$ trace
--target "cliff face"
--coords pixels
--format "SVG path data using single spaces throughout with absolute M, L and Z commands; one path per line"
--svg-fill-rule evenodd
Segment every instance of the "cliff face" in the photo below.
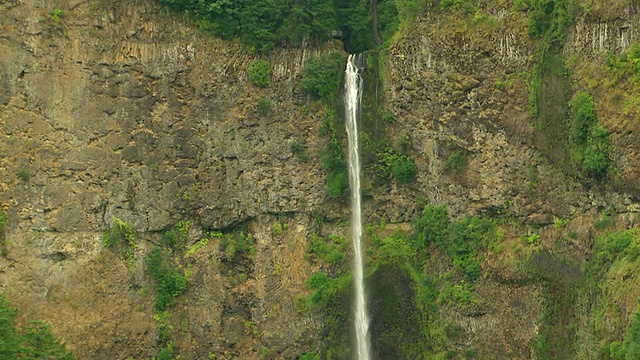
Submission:
M 293 301 L 311 274 L 301 253 L 307 227 L 312 223 L 312 213 L 326 204 L 326 194 L 317 162 L 302 162 L 292 155 L 291 142 L 315 144 L 320 122 L 314 106 L 298 93 L 297 77 L 306 58 L 322 50 L 309 48 L 275 51 L 269 58 L 274 65 L 270 89 L 262 90 L 250 84 L 247 72 L 253 58 L 237 44 L 210 39 L 173 16 L 165 15 L 152 2 L 18 2 L 2 2 L 1 77 L 2 124 L 0 202 L 8 215 L 7 257 L 2 259 L 2 288 L 21 310 L 23 318 L 41 318 L 51 322 L 81 358 L 148 357 L 156 353 L 157 326 L 152 318 L 152 302 L 139 291 L 149 287 L 143 275 L 143 255 L 158 238 L 156 233 L 186 218 L 208 227 L 224 228 L 248 221 L 257 242 L 257 252 L 248 269 L 236 270 L 252 275 L 240 288 L 227 283 L 229 269 L 221 267 L 214 242 L 204 256 L 193 261 L 192 291 L 175 326 L 195 329 L 182 345 L 186 358 L 203 357 L 236 345 L 244 355 L 251 353 L 251 336 L 244 323 L 257 322 L 265 346 L 274 346 L 289 357 L 301 352 L 300 344 L 308 344 L 306 331 L 314 326 L 296 314 Z M 136 249 L 138 260 L 133 270 L 100 246 L 102 233 L 115 216 L 131 224 L 145 239 Z M 278 221 L 293 225 L 277 241 L 267 229 Z M 270 98 L 273 104 L 269 116 L 259 116 L 255 104 L 260 98 Z M 263 329 L 259 319 L 271 314 L 270 323 L 279 324 L 283 331 Z M 287 268 L 276 282 L 272 266 L 282 263 Z M 58 22 L 49 13 L 56 8 L 65 12 Z M 201 230 L 191 232 L 191 242 L 202 238 Z M 275 218 L 278 213 L 287 217 L 283 221 Z
M 317 346 L 321 319 L 297 309 L 296 297 L 309 294 L 307 279 L 318 267 L 304 257 L 310 233 L 346 233 L 339 221 L 347 219 L 348 204 L 329 200 L 317 153 L 326 141 L 318 134 L 324 115 L 322 106 L 300 92 L 298 82 L 306 59 L 342 45 L 275 50 L 268 57 L 273 72 L 268 89 L 252 86 L 247 71 L 254 57 L 238 43 L 211 39 L 149 1 L 15 1 L 0 2 L 0 121 L 3 136 L 0 145 L 0 206 L 8 214 L 7 255 L 0 258 L 0 287 L 21 311 L 21 319 L 39 318 L 50 322 L 80 358 L 104 359 L 155 356 L 165 322 L 173 325 L 172 336 L 183 358 L 207 358 L 210 353 L 239 358 L 259 358 L 264 347 L 271 358 L 293 358 Z M 591 225 L 604 209 L 615 211 L 615 220 L 622 228 L 636 224 L 638 164 L 636 110 L 596 103 L 600 119 L 613 133 L 613 159 L 619 171 L 615 176 L 617 187 L 583 183 L 548 161 L 534 139 L 528 107 L 528 83 L 537 45 L 527 35 L 525 13 L 513 11 L 510 4 L 488 4 L 482 7 L 496 22 L 473 22 L 459 14 L 427 9 L 389 48 L 380 67 L 384 70 L 384 106 L 396 115 L 397 122 L 389 127 L 390 137 L 409 136 L 409 153 L 419 166 L 416 183 L 372 190 L 363 210 L 370 221 L 409 222 L 419 213 L 416 199 L 447 204 L 453 217 L 469 214 L 506 214 L 512 223 L 505 225 L 507 252 L 486 256 L 476 292 L 485 300 L 482 311 L 472 314 L 451 308 L 440 310 L 439 317 L 463 330 L 453 348 L 476 347 L 481 358 L 530 358 L 530 341 L 537 336 L 541 321 L 540 282 L 530 281 L 514 267 L 518 237 L 536 227 L 542 247 L 581 260 L 592 250 L 594 235 Z M 204 237 L 202 228 L 227 229 L 241 227 L 255 238 L 255 254 L 228 263 L 215 237 L 203 248 L 179 260 L 190 273 L 190 286 L 168 320 L 154 320 L 148 279 L 144 276 L 144 256 L 160 238 L 160 232 L 183 220 L 190 220 L 189 246 Z M 637 40 L 638 9 L 627 3 L 615 17 L 600 7 L 576 21 L 568 36 L 567 57 L 576 56 L 572 76 L 579 84 L 589 84 L 588 64 L 600 62 L 606 50 L 622 52 Z M 112 224 L 113 216 L 126 221 L 140 234 L 133 266 L 101 245 L 102 231 Z M 443 170 L 453 152 L 464 154 L 467 167 L 456 174 Z M 305 143 L 311 160 L 304 162 L 292 150 L 292 143 Z M 614 327 L 621 332 L 637 306 L 629 305 Z M 272 106 L 266 115 L 258 111 L 258 99 L 270 99 Z M 554 219 L 572 219 L 566 230 L 553 229 Z M 609 90 L 593 84 L 595 98 Z M 52 16 L 55 9 L 64 10 L 64 16 Z M 617 300 L 628 305 L 629 293 Z M 558 238 L 566 240 L 559 251 Z M 561 268 L 570 278 L 573 270 Z
M 636 3 L 622 1 L 614 3 L 610 8 L 597 3 L 589 15 L 579 19 L 569 34 L 566 50 L 570 70 L 578 86 L 591 92 L 598 100 L 596 104 L 601 120 L 608 130 L 612 131 L 612 141 L 614 145 L 613 157 L 619 172 L 616 180 L 624 191 L 638 198 L 638 189 L 637 182 L 639 167 L 638 131 L 637 122 L 633 120 L 638 116 L 635 85 L 636 80 L 628 79 L 617 80 L 618 75 L 605 68 L 605 58 L 608 52 L 615 54 L 625 54 L 637 44 L 640 33 L 640 17 Z

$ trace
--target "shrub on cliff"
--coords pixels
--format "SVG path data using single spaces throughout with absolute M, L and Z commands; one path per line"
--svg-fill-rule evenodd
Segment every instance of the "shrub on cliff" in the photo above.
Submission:
M 444 172 L 450 174 L 457 175 L 465 171 L 467 164 L 467 160 L 463 152 L 459 151 L 453 151 L 447 159 L 444 164 L 443 169 Z
M 600 126 L 598 126 L 593 130 L 593 134 L 588 144 L 584 151 L 582 165 L 583 172 L 590 176 L 597 178 L 603 178 L 607 173 L 609 166 L 609 133 Z
M 342 53 L 335 51 L 313 58 L 309 59 L 305 66 L 301 84 L 301 88 L 309 93 L 312 97 L 329 102 L 333 100 L 338 95 L 342 82 L 346 59 Z
M 262 98 L 257 100 L 256 109 L 259 115 L 264 116 L 268 116 L 271 111 L 272 107 L 272 103 L 270 99 L 268 98 Z
M 323 151 L 320 158 L 322 166 L 327 173 L 326 181 L 329 192 L 329 196 L 332 198 L 340 198 L 349 190 L 349 180 L 348 169 L 345 161 L 346 157 L 340 145 L 340 143 L 334 136 L 330 141 L 327 147 Z
M 236 232 L 231 234 L 226 234 L 220 241 L 220 249 L 225 253 L 225 260 L 231 262 L 241 260 L 241 257 L 236 257 L 240 255 L 251 258 L 255 255 L 255 240 L 252 233 Z
M 572 116 L 571 129 L 571 148 L 574 162 L 581 170 L 585 175 L 597 178 L 603 178 L 606 174 L 609 168 L 610 162 L 609 157 L 610 137 L 610 133 L 600 125 L 598 123 L 593 97 L 588 92 L 580 91 L 574 97 L 569 104 L 571 109 Z
M 179 251 L 184 249 L 188 240 L 188 234 L 191 224 L 189 221 L 181 221 L 176 224 L 170 228 L 164 231 L 163 236 L 161 241 L 163 245 L 164 245 L 173 251 Z
M 25 326 L 18 330 L 15 323 L 15 318 L 18 310 L 12 307 L 4 295 L 0 295 L 0 358 L 5 359 L 40 359 L 63 360 L 74 360 L 73 354 L 66 350 L 66 344 L 52 334 L 50 326 L 39 321 L 31 321 Z
M 123 253 L 128 262 L 128 266 L 132 267 L 135 262 L 135 244 L 137 237 L 137 235 L 130 224 L 114 216 L 113 219 L 113 226 L 103 232 L 102 243 L 104 247 L 109 248 L 122 254 Z
M 572 135 L 574 142 L 580 145 L 585 145 L 589 137 L 590 130 L 597 121 L 595 109 L 592 96 L 588 93 L 583 91 L 579 91 L 569 104 L 572 110 L 574 120 L 573 122 Z
M 187 283 L 187 277 L 181 274 L 178 268 L 170 260 L 166 258 L 163 252 L 159 247 L 156 247 L 149 252 L 146 261 L 146 271 L 148 275 L 155 283 L 156 297 L 155 304 L 156 310 L 163 311 L 176 303 L 176 297 L 186 291 Z
M 626 349 L 626 359 L 640 359 L 640 311 L 637 311 L 632 320 L 626 336 L 624 342 L 624 346 Z
M 269 61 L 261 59 L 255 59 L 252 63 L 248 71 L 251 82 L 255 85 L 263 88 L 268 86 L 270 82 L 272 74 Z
M 391 170 L 395 179 L 399 182 L 404 183 L 409 183 L 413 181 L 417 173 L 417 168 L 413 160 L 408 156 L 398 156 L 391 165 Z

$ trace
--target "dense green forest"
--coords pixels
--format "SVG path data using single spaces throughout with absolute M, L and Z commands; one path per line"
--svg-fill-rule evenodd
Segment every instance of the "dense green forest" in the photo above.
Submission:
M 322 42 L 334 36 L 343 38 L 347 52 L 356 53 L 373 48 L 380 42 L 390 39 L 404 21 L 413 17 L 421 2 L 417 0 L 381 0 L 374 2 L 362 0 L 184 0 L 157 0 L 169 10 L 180 12 L 203 31 L 225 39 L 239 38 L 252 52 L 263 53 L 269 52 L 275 45 L 299 44 L 305 39 Z M 377 23 L 375 32 L 373 23 Z

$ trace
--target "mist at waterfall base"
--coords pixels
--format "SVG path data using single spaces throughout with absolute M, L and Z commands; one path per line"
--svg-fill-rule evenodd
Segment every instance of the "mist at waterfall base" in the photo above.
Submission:
M 367 304 L 364 287 L 362 244 L 361 246 L 362 233 L 360 179 L 360 165 L 358 141 L 358 121 L 361 106 L 363 82 L 360 72 L 364 62 L 363 54 L 353 54 L 348 57 L 345 73 L 344 102 L 345 106 L 345 123 L 348 139 L 348 162 L 351 193 L 352 229 L 352 238 L 354 249 L 354 264 L 353 277 L 355 294 L 354 315 L 356 342 L 356 360 L 371 360 L 371 343 L 369 331 L 370 320 L 367 311 Z

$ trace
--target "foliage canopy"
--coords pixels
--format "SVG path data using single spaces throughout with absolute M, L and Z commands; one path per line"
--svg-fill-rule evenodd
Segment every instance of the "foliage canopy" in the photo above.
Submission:
M 327 101 L 331 101 L 333 97 L 338 94 L 342 83 L 344 69 L 345 59 L 343 54 L 337 51 L 325 54 L 318 57 L 309 59 L 305 66 L 303 78 L 301 84 L 301 88 L 306 91 L 315 98 Z
M 359 0 L 192 0 L 157 0 L 168 10 L 181 12 L 202 30 L 225 39 L 239 38 L 253 53 L 267 53 L 275 46 L 289 43 L 299 44 L 306 38 L 318 41 L 325 41 L 331 38 L 333 33 L 339 29 L 348 51 L 354 53 L 361 52 L 375 46 L 372 21 L 369 1 Z M 392 36 L 401 21 L 405 22 L 407 17 L 416 13 L 418 5 L 416 0 L 378 0 L 378 26 L 383 37 Z

